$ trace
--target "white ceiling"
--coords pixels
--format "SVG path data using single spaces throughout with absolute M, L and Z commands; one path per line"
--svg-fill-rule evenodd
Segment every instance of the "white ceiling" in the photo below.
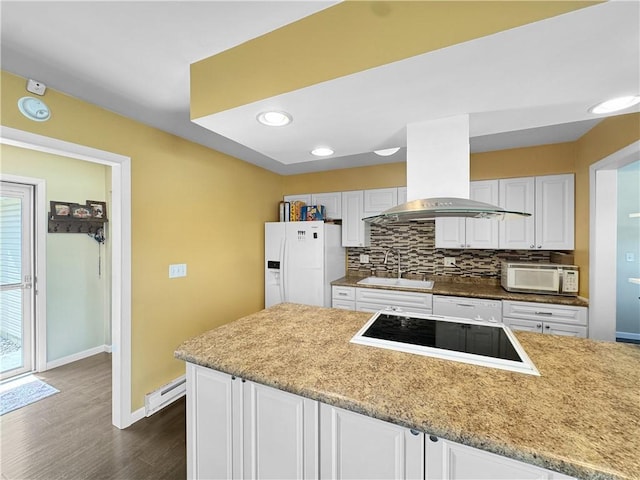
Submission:
M 576 140 L 600 120 L 586 111 L 598 101 L 620 94 L 640 94 L 640 4 L 636 1 L 613 1 L 401 61 L 209 116 L 199 120 L 212 132 L 189 121 L 189 65 L 336 3 L 311 1 L 201 2 L 15 2 L 1 1 L 2 69 L 44 83 L 48 86 L 113 111 L 282 174 L 298 173 L 405 160 L 404 149 L 391 157 L 379 157 L 371 153 L 375 149 L 406 145 L 406 124 L 463 113 L 470 113 L 471 151 L 484 151 Z M 292 113 L 293 124 L 276 130 L 256 124 L 256 114 L 273 106 Z M 331 158 L 316 160 L 308 151 L 320 144 L 330 145 L 337 153 Z

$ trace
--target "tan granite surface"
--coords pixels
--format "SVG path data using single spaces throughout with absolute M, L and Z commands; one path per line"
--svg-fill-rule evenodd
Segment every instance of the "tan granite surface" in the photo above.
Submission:
M 413 288 L 366 285 L 356 285 L 363 277 L 351 274 L 331 282 L 335 286 L 349 286 L 361 288 L 367 288 L 412 291 L 417 291 L 439 295 L 463 296 L 468 297 L 531 302 L 548 303 L 588 307 L 588 301 L 583 298 L 572 296 L 537 294 L 514 293 L 506 291 L 496 280 L 486 279 L 464 279 L 467 281 L 456 280 L 451 277 L 428 277 L 435 282 L 432 290 Z
M 640 479 L 640 346 L 523 332 L 514 332 L 541 374 L 539 377 L 354 344 L 348 342 L 369 318 L 368 313 L 290 304 L 280 304 L 212 330 L 183 343 L 174 353 L 177 358 L 357 412 L 584 479 Z

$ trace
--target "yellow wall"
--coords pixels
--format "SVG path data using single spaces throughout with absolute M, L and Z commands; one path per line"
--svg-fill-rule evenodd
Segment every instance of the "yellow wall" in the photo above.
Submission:
M 589 191 L 590 182 L 589 173 L 590 166 L 615 152 L 640 139 L 640 114 L 636 113 L 606 118 L 576 142 L 577 157 L 576 166 L 576 232 L 575 255 L 576 262 L 581 268 L 580 295 L 587 297 L 589 292 L 589 239 L 590 217 L 589 204 L 590 200 Z
M 132 408 L 137 409 L 144 404 L 144 394 L 184 373 L 184 363 L 173 359 L 173 351 L 182 340 L 263 308 L 263 222 L 276 220 L 276 206 L 283 192 L 282 177 L 255 166 L 112 113 L 49 88 L 44 98 L 52 111 L 51 120 L 43 123 L 29 121 L 18 112 L 17 100 L 26 94 L 25 79 L 2 72 L 1 117 L 2 125 L 128 156 L 132 158 Z M 187 263 L 188 277 L 168 280 L 168 266 L 172 263 Z

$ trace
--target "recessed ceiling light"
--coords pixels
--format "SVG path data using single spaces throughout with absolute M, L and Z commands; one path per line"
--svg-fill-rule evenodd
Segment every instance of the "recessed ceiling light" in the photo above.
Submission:
M 619 97 L 602 102 L 590 108 L 589 112 L 596 114 L 601 114 L 610 113 L 626 109 L 636 104 L 640 103 L 640 98 L 639 94 L 634 96 L 629 96 Z
M 396 148 L 392 148 L 377 150 L 375 150 L 374 153 L 380 156 L 390 156 L 394 154 L 399 151 L 400 147 L 394 147 Z
M 257 120 L 261 123 L 267 126 L 283 126 L 287 125 L 292 122 L 292 117 L 288 113 L 280 111 L 268 111 L 260 113 L 257 117 Z
M 318 156 L 322 157 L 331 155 L 335 152 L 330 148 L 326 147 L 318 147 L 311 151 L 311 152 L 314 156 Z

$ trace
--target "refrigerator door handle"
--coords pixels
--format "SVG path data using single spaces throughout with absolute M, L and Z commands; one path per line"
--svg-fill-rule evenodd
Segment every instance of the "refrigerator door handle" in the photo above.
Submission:
M 280 269 L 280 280 L 279 285 L 281 302 L 286 302 L 285 293 L 287 290 L 285 284 L 287 278 L 286 271 L 288 263 L 288 258 L 284 258 L 287 252 L 286 238 L 281 241 L 280 250 L 280 258 L 282 263 Z

